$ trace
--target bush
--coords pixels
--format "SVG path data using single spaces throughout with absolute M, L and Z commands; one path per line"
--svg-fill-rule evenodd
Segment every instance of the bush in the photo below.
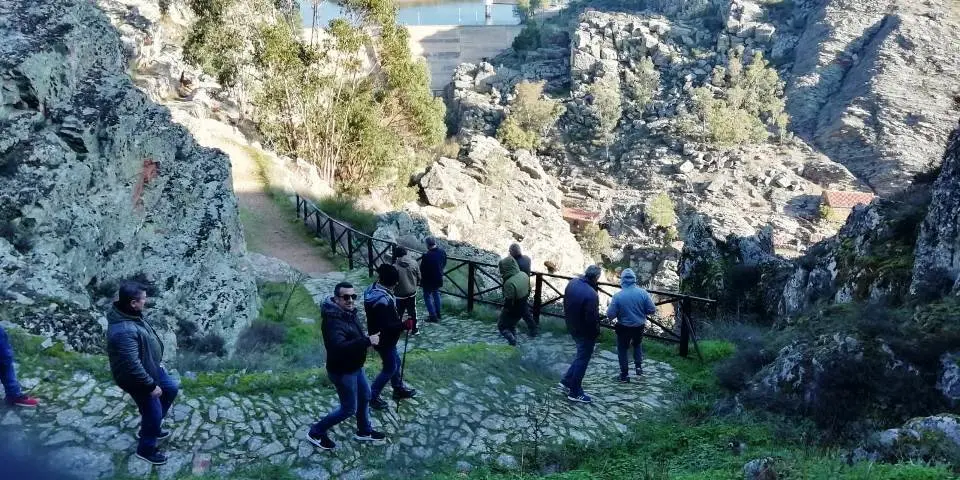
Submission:
M 628 72 L 626 79 L 626 90 L 630 99 L 635 102 L 635 109 L 642 113 L 645 108 L 654 97 L 660 85 L 660 75 L 650 57 L 645 56 L 639 63 L 638 69 L 636 73 Z
M 512 43 L 512 48 L 518 52 L 530 50 L 534 50 L 540 47 L 542 43 L 541 38 L 541 33 L 539 25 L 535 21 L 531 20 L 526 23 L 521 31 L 514 39 Z
M 543 98 L 544 81 L 538 82 L 523 81 L 515 86 L 515 96 L 510 105 L 510 112 L 505 120 L 498 130 L 497 137 L 507 148 L 535 150 L 540 144 L 541 137 L 554 123 L 564 110 L 559 101 Z
M 668 227 L 672 226 L 676 223 L 677 219 L 674 205 L 668 194 L 664 193 L 660 193 L 650 201 L 645 210 L 647 219 L 654 225 L 660 227 Z
M 592 104 L 596 110 L 599 119 L 601 139 L 608 146 L 612 141 L 614 131 L 622 115 L 622 106 L 619 79 L 615 72 L 600 77 L 589 87 L 588 91 L 592 98 Z
M 376 229 L 378 220 L 377 215 L 370 211 L 360 208 L 357 204 L 355 199 L 344 195 L 338 195 L 321 198 L 316 205 L 324 212 L 336 219 L 353 226 L 356 230 L 372 235 Z
M 584 228 L 577 236 L 577 238 L 582 247 L 587 253 L 596 258 L 606 254 L 610 251 L 611 245 L 611 238 L 607 231 L 592 223 L 588 223 Z
M 267 352 L 284 343 L 287 335 L 287 328 L 282 324 L 269 321 L 255 321 L 240 333 L 236 345 L 237 351 L 246 353 L 249 352 Z

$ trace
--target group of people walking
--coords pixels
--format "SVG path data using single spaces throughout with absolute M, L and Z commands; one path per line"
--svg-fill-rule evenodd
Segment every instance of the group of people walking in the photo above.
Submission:
M 418 334 L 416 299 L 417 288 L 422 289 L 430 323 L 441 321 L 440 295 L 447 258 L 445 252 L 431 236 L 425 242 L 428 248 L 418 263 L 403 246 L 394 247 L 392 262 L 377 266 L 377 281 L 363 292 L 363 307 L 366 319 L 366 330 L 359 321 L 357 288 L 347 282 L 340 282 L 321 306 L 321 329 L 326 355 L 326 370 L 339 398 L 339 406 L 310 427 L 307 441 L 326 451 L 337 447 L 329 434 L 332 427 L 352 417 L 356 417 L 355 441 L 380 442 L 387 436 L 373 428 L 370 409 L 382 410 L 388 407 L 381 394 L 389 382 L 394 400 L 416 397 L 417 391 L 403 383 L 402 359 L 397 346 L 405 333 Z M 164 346 L 158 334 L 144 319 L 148 289 L 139 283 L 127 282 L 120 286 L 117 297 L 107 314 L 107 351 L 111 372 L 116 385 L 132 398 L 141 416 L 136 456 L 154 465 L 167 463 L 158 443 L 171 436 L 162 425 L 179 392 L 179 386 L 163 366 Z M 564 311 L 566 327 L 576 346 L 576 354 L 559 386 L 570 401 L 585 403 L 592 401 L 581 385 L 600 333 L 599 288 L 601 268 L 591 264 L 583 275 L 569 281 L 564 293 Z M 606 312 L 607 317 L 617 320 L 616 330 L 620 369 L 618 381 L 629 382 L 628 352 L 632 346 L 636 376 L 642 375 L 642 342 L 647 316 L 655 313 L 656 308 L 649 292 L 637 286 L 637 276 L 628 268 L 621 273 L 621 291 L 614 296 Z M 512 346 L 517 344 L 517 324 L 523 318 L 531 338 L 538 336 L 539 325 L 529 309 L 531 259 L 515 244 L 510 246 L 509 254 L 499 262 L 504 303 L 497 324 L 499 332 Z M 22 407 L 36 407 L 39 401 L 23 393 L 16 379 L 12 349 L 6 332 L 0 327 L 0 379 L 4 385 L 6 404 Z M 381 358 L 382 369 L 370 385 L 367 380 L 364 368 L 369 348 Z

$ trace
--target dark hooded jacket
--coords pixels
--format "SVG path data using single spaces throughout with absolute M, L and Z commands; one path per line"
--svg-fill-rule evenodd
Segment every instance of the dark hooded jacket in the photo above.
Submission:
M 156 379 L 159 378 L 164 349 L 161 339 L 154 329 L 146 323 L 141 312 L 121 310 L 116 301 L 107 314 L 107 352 L 112 375 L 117 386 L 134 395 L 150 394 L 157 386 Z
M 397 310 L 395 298 L 391 292 L 378 283 L 374 283 L 364 291 L 364 310 L 366 315 L 368 331 L 380 334 L 380 343 L 373 348 L 378 350 L 391 348 L 397 345 L 403 330 L 403 325 Z
M 362 368 L 366 359 L 367 348 L 371 345 L 369 338 L 364 332 L 358 320 L 356 310 L 350 311 L 345 310 L 335 303 L 333 297 L 329 297 L 322 305 L 321 314 L 322 319 L 321 328 L 326 355 L 326 368 L 330 374 L 346 374 L 355 372 Z
M 512 307 L 526 301 L 530 293 L 530 284 L 529 277 L 519 269 L 517 262 L 513 257 L 508 256 L 502 259 L 498 265 L 503 283 L 502 290 L 505 306 Z
M 574 337 L 595 338 L 599 333 L 599 297 L 597 291 L 582 276 L 569 281 L 565 290 L 563 299 L 565 322 L 569 333 Z
M 515 259 L 520 270 L 521 271 L 529 276 L 532 272 L 532 261 L 530 257 L 526 255 L 522 255 L 516 256 L 511 257 Z
M 435 247 L 428 250 L 422 257 L 420 261 L 421 284 L 423 289 L 430 291 L 440 289 L 443 285 L 443 279 L 444 271 L 447 261 L 447 257 L 445 251 L 439 247 Z

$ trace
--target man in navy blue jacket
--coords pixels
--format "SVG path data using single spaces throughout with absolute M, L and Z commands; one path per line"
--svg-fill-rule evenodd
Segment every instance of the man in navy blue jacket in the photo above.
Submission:
M 447 258 L 445 251 L 437 245 L 436 240 L 432 237 L 428 237 L 424 240 L 428 250 L 422 257 L 420 261 L 421 285 L 423 289 L 424 300 L 428 313 L 428 322 L 437 322 L 441 320 L 440 305 L 440 290 L 443 285 L 443 279 Z
M 577 350 L 576 356 L 560 383 L 561 387 L 566 391 L 568 400 L 584 403 L 591 403 L 592 399 L 583 391 L 582 384 L 599 332 L 599 297 L 597 291 L 601 269 L 595 265 L 590 265 L 583 276 L 571 280 L 566 287 L 564 294 L 564 310 L 565 320 L 568 331 L 575 341 Z

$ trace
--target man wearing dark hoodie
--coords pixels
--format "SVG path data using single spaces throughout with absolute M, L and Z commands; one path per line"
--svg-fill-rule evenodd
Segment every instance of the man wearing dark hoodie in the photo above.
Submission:
M 524 307 L 527 303 L 530 292 L 529 277 L 521 271 L 515 259 L 508 255 L 500 261 L 498 265 L 502 281 L 502 292 L 504 303 L 498 321 L 498 329 L 501 335 L 514 347 L 517 343 L 516 325 L 523 316 Z M 536 336 L 536 327 L 531 320 L 527 320 L 527 324 L 531 337 Z
M 136 404 L 141 416 L 141 425 L 137 436 L 139 440 L 135 456 L 155 465 L 163 465 L 168 459 L 157 447 L 158 441 L 169 437 L 171 432 L 161 430 L 161 425 L 179 391 L 179 386 L 167 373 L 161 364 L 164 351 L 163 343 L 157 333 L 145 320 L 143 313 L 147 297 L 146 289 L 142 285 L 127 281 L 119 287 L 118 299 L 107 313 L 107 352 L 112 375 L 116 385 L 130 395 Z
M 444 280 L 444 273 L 447 260 L 446 252 L 438 246 L 435 237 L 427 237 L 424 242 L 428 248 L 427 252 L 421 257 L 420 264 L 421 280 L 425 305 L 428 312 L 428 322 L 437 322 L 441 320 L 441 307 L 440 290 L 443 286 Z
M 644 289 L 637 286 L 637 278 L 632 269 L 627 268 L 621 272 L 621 291 L 614 295 L 607 309 L 607 318 L 618 320 L 616 327 L 617 344 L 620 367 L 619 383 L 629 383 L 628 368 L 629 364 L 627 354 L 632 343 L 636 375 L 641 377 L 643 353 L 642 341 L 648 316 L 656 313 L 656 306 L 650 294 Z
M 398 313 L 393 291 L 399 282 L 399 273 L 393 265 L 383 264 L 378 267 L 378 280 L 364 292 L 364 307 L 369 331 L 376 331 L 381 333 L 380 343 L 374 348 L 381 358 L 383 368 L 372 384 L 371 407 L 378 410 L 387 408 L 386 402 L 379 397 L 388 382 L 392 385 L 393 397 L 396 400 L 415 397 L 416 390 L 404 386 L 400 377 L 401 360 L 396 347 L 403 331 L 413 326 L 409 324 L 404 325 Z
M 591 403 L 592 399 L 583 390 L 582 383 L 599 334 L 599 297 L 597 292 L 599 279 L 601 271 L 597 265 L 590 265 L 583 276 L 570 280 L 565 290 L 563 303 L 566 326 L 576 345 L 576 356 L 560 383 L 561 388 L 566 390 L 568 400 L 584 403 Z
M 357 431 L 354 438 L 359 441 L 379 442 L 385 439 L 385 435 L 373 429 L 370 421 L 369 404 L 371 393 L 363 368 L 366 358 L 367 347 L 378 345 L 381 336 L 375 331 L 370 335 L 365 334 L 358 320 L 356 305 L 357 296 L 353 284 L 342 282 L 335 286 L 333 295 L 324 302 L 321 309 L 321 328 L 326 355 L 326 370 L 338 394 L 340 406 L 311 427 L 308 436 L 308 441 L 322 450 L 329 450 L 336 447 L 336 443 L 332 441 L 328 435 L 329 429 L 354 415 L 357 417 Z
M 412 326 L 411 335 L 419 335 L 419 330 L 417 323 L 416 298 L 417 290 L 420 284 L 420 271 L 416 261 L 409 256 L 407 249 L 401 246 L 394 247 L 394 256 L 393 265 L 397 269 L 399 276 L 398 283 L 394 290 L 398 313 L 402 319 L 405 316 L 410 319 Z

